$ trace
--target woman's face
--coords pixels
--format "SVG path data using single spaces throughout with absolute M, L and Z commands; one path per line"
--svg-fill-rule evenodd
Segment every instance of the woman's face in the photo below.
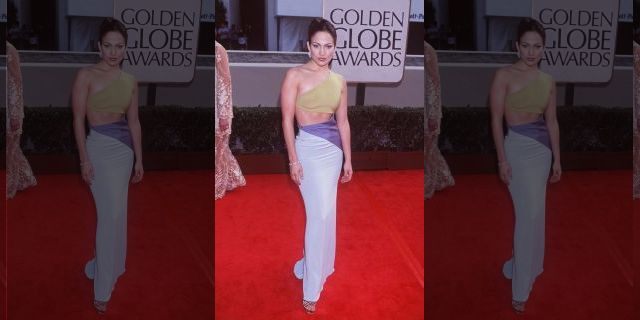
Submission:
M 335 47 L 334 40 L 330 33 L 323 31 L 317 31 L 312 37 L 310 42 L 308 42 L 308 48 L 310 53 L 310 57 L 313 62 L 317 65 L 321 67 L 328 65 L 331 61 L 335 52 Z
M 101 40 L 99 49 L 101 54 L 102 59 L 106 64 L 110 66 L 115 67 L 119 66 L 124 58 L 124 54 L 126 46 L 125 40 L 123 36 L 118 32 L 114 31 L 110 31 L 105 34 Z
M 532 67 L 537 66 L 542 57 L 544 46 L 543 40 L 540 34 L 534 31 L 528 31 L 523 34 L 518 43 L 517 48 L 519 53 L 520 59 L 528 66 Z

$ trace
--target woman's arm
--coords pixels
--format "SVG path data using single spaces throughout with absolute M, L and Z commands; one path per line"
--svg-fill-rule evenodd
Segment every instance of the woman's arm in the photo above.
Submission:
M 553 156 L 553 175 L 550 182 L 556 182 L 560 179 L 561 173 L 561 160 L 560 156 L 559 133 L 559 127 L 557 119 L 556 96 L 556 86 L 555 81 L 552 81 L 551 92 L 549 97 L 549 101 L 547 107 L 545 111 L 545 121 L 549 132 L 552 152 Z
M 496 148 L 501 180 L 508 184 L 511 176 L 511 169 L 506 160 L 504 145 L 504 141 L 503 120 L 505 111 L 505 107 L 504 103 L 507 89 L 504 72 L 502 70 L 498 70 L 494 76 L 490 92 L 490 102 L 491 124 L 493 140 Z
M 93 176 L 91 163 L 89 161 L 86 146 L 85 120 L 87 109 L 86 105 L 89 88 L 89 74 L 87 70 L 81 68 L 77 74 L 72 89 L 72 101 L 73 123 L 74 133 L 81 165 L 82 177 L 89 184 Z
M 634 133 L 637 133 L 640 128 L 640 118 L 638 118 L 640 115 L 640 101 L 638 98 L 639 90 L 637 86 L 640 86 L 640 83 L 637 83 L 637 79 L 640 74 L 640 45 L 634 41 L 633 43 L 634 63 L 634 78 L 633 82 L 634 86 L 634 94 L 633 98 L 634 102 L 634 107 L 633 111 L 634 117 L 634 122 L 633 126 L 634 130 Z
M 17 51 L 9 42 L 6 43 L 7 53 L 7 76 L 9 92 L 8 99 L 7 111 L 9 119 L 9 133 L 16 133 L 21 131 L 21 123 L 24 116 L 23 103 L 22 82 L 19 55 Z
M 216 72 L 218 72 L 218 80 L 221 81 L 221 87 L 216 92 L 218 104 L 216 106 L 220 122 L 221 131 L 226 132 L 230 132 L 229 124 L 232 117 L 233 119 L 232 98 L 232 91 L 231 78 L 228 60 L 228 56 L 226 50 L 221 46 L 216 46 L 216 50 L 219 50 L 220 61 L 216 60 Z
M 302 168 L 298 160 L 295 148 L 294 139 L 295 100 L 297 95 L 297 81 L 295 72 L 293 69 L 289 69 L 286 74 L 282 84 L 280 96 L 282 119 L 282 128 L 288 155 L 291 176 L 296 184 L 300 184 L 300 179 L 302 179 Z
M 336 112 L 337 124 L 341 140 L 344 156 L 344 173 L 341 181 L 346 182 L 350 181 L 352 176 L 351 151 L 351 147 L 350 142 L 351 138 L 350 133 L 350 127 L 348 118 L 347 101 L 347 88 L 346 81 L 342 80 L 342 88 L 340 102 L 339 106 Z
M 141 135 L 141 128 L 139 120 L 138 105 L 138 83 L 134 79 L 133 91 L 130 104 L 127 111 L 127 118 L 128 124 L 131 134 L 135 158 L 134 171 L 134 175 L 132 182 L 136 183 L 142 180 L 143 173 Z
M 427 132 L 431 135 L 435 135 L 439 134 L 439 130 L 438 125 L 442 117 L 442 109 L 440 95 L 440 77 L 438 67 L 437 53 L 435 51 L 430 45 L 425 42 L 425 64 L 426 86 L 426 116 L 428 124 Z

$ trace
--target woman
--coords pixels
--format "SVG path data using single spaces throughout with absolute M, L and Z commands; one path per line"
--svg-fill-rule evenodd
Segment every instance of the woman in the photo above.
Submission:
M 334 54 L 337 37 L 334 26 L 328 20 L 316 18 L 309 24 L 307 45 L 310 59 L 306 64 L 289 69 L 283 81 L 281 92 L 282 125 L 289 161 L 291 179 L 298 185 L 303 198 L 306 212 L 306 222 L 303 258 L 295 263 L 294 273 L 297 278 L 303 280 L 303 307 L 307 313 L 314 313 L 326 278 L 334 271 L 337 184 L 342 166 L 344 173 L 341 182 L 350 182 L 353 172 L 351 162 L 350 128 L 347 116 L 347 94 L 346 81 L 339 75 L 329 69 Z M 294 118 L 300 130 L 294 141 Z
M 640 115 L 640 46 L 636 41 L 633 42 L 634 64 L 634 104 L 633 115 L 634 119 L 633 124 L 633 140 L 634 144 L 633 157 L 633 198 L 640 198 L 640 129 L 639 127 Z
M 455 183 L 448 166 L 438 147 L 438 138 L 440 131 L 440 123 L 442 116 L 440 93 L 440 79 L 438 69 L 437 55 L 434 49 L 425 41 L 424 43 L 425 51 L 425 74 L 426 78 L 425 85 L 426 102 L 425 147 L 425 198 L 431 198 L 435 192 L 454 185 Z
M 86 264 L 85 269 L 86 276 L 94 281 L 94 306 L 100 315 L 106 312 L 107 304 L 118 278 L 125 271 L 128 185 L 133 165 L 135 172 L 131 182 L 136 183 L 141 181 L 143 177 L 141 129 L 138 117 L 138 95 L 137 82 L 133 76 L 122 71 L 121 67 L 127 42 L 127 33 L 124 25 L 116 19 L 108 18 L 101 23 L 99 38 L 100 61 L 96 64 L 79 70 L 73 83 L 72 100 L 74 133 L 79 154 L 82 179 L 90 186 L 97 212 L 97 223 L 95 257 Z M 85 129 L 85 117 L 89 124 L 90 131 L 87 137 Z
M 241 170 L 228 145 L 231 132 L 231 126 L 233 114 L 232 107 L 232 92 L 231 79 L 228 62 L 228 57 L 225 49 L 217 42 L 215 42 L 216 57 L 215 74 L 215 181 L 215 200 L 222 198 L 226 192 L 240 186 L 244 186 L 246 182 L 242 174 Z
M 20 147 L 20 139 L 22 132 L 22 122 L 24 117 L 22 80 L 21 76 L 19 55 L 14 46 L 7 42 L 6 45 L 7 52 L 8 90 L 8 106 L 6 148 L 7 174 L 6 178 L 7 194 L 7 198 L 13 198 L 18 190 L 22 190 L 37 184 L 31 168 Z
M 512 280 L 512 308 L 519 313 L 524 312 L 526 302 L 536 277 L 543 271 L 546 183 L 551 167 L 554 175 L 548 180 L 553 183 L 560 180 L 561 174 L 559 139 L 559 128 L 556 116 L 556 94 L 555 83 L 551 76 L 539 70 L 538 66 L 542 57 L 545 40 L 545 33 L 541 24 L 534 19 L 526 18 L 519 23 L 516 43 L 519 60 L 513 64 L 502 68 L 496 72 L 491 89 L 490 102 L 492 131 L 497 153 L 500 179 L 508 185 L 515 211 L 515 225 L 513 249 L 513 256 L 503 265 L 503 273 L 506 278 Z M 508 132 L 505 139 L 503 130 L 503 120 L 507 120 Z

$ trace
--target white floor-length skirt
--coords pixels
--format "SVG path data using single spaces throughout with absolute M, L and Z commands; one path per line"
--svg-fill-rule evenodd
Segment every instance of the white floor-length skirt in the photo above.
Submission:
M 112 291 L 119 276 L 123 274 L 125 269 L 127 238 L 127 207 L 128 189 L 134 157 L 127 125 L 125 121 L 95 127 L 91 130 L 86 142 L 88 156 L 94 170 L 94 178 L 90 186 L 97 212 L 97 221 L 95 251 L 95 257 L 88 262 L 85 267 L 85 275 L 94 281 L 94 296 L 97 301 L 109 301 Z
M 334 118 L 326 122 L 302 127 L 295 141 L 296 151 L 303 170 L 303 176 L 299 188 L 304 201 L 306 216 L 305 238 L 303 258 L 296 262 L 294 269 L 295 276 L 303 280 L 303 299 L 309 301 L 318 301 L 326 279 L 334 270 L 336 242 L 336 202 L 338 182 L 343 161 L 343 154 L 340 143 L 338 132 Z
M 536 278 L 543 270 L 545 243 L 545 219 L 546 187 L 549 176 L 552 157 L 549 145 L 549 136 L 544 120 L 541 119 L 535 122 L 511 127 L 505 140 L 505 151 L 507 162 L 511 165 L 512 177 L 509 188 L 515 212 L 515 224 L 513 242 L 513 256 L 503 265 L 503 273 L 505 277 L 512 280 L 512 299 L 518 301 L 527 301 Z

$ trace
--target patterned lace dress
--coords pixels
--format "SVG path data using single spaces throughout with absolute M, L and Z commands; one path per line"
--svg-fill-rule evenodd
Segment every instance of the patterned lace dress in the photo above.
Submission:
M 215 76 L 215 184 L 215 200 L 222 198 L 226 192 L 240 186 L 244 186 L 246 183 L 238 163 L 231 152 L 229 145 L 229 137 L 231 133 L 231 126 L 233 114 L 232 107 L 232 93 L 231 78 L 226 50 L 217 42 L 215 44 L 216 55 Z
M 634 41 L 633 43 L 634 61 L 634 88 L 633 129 L 633 198 L 640 198 L 640 128 L 638 128 L 638 123 L 640 120 L 640 45 Z
M 434 49 L 426 42 L 424 42 L 425 52 L 425 92 L 426 96 L 425 139 L 425 198 L 431 198 L 435 192 L 454 185 L 454 180 L 447 164 L 438 147 L 438 138 L 440 131 L 440 124 L 442 116 L 440 93 L 440 79 L 438 69 L 437 55 Z
M 6 43 L 7 53 L 7 69 L 8 73 L 7 77 L 8 101 L 6 130 L 6 158 L 7 174 L 6 179 L 7 197 L 11 198 L 15 196 L 16 192 L 37 184 L 37 183 L 31 168 L 20 147 L 20 139 L 22 132 L 22 124 L 24 116 L 23 93 L 19 56 L 17 50 L 8 42 Z

